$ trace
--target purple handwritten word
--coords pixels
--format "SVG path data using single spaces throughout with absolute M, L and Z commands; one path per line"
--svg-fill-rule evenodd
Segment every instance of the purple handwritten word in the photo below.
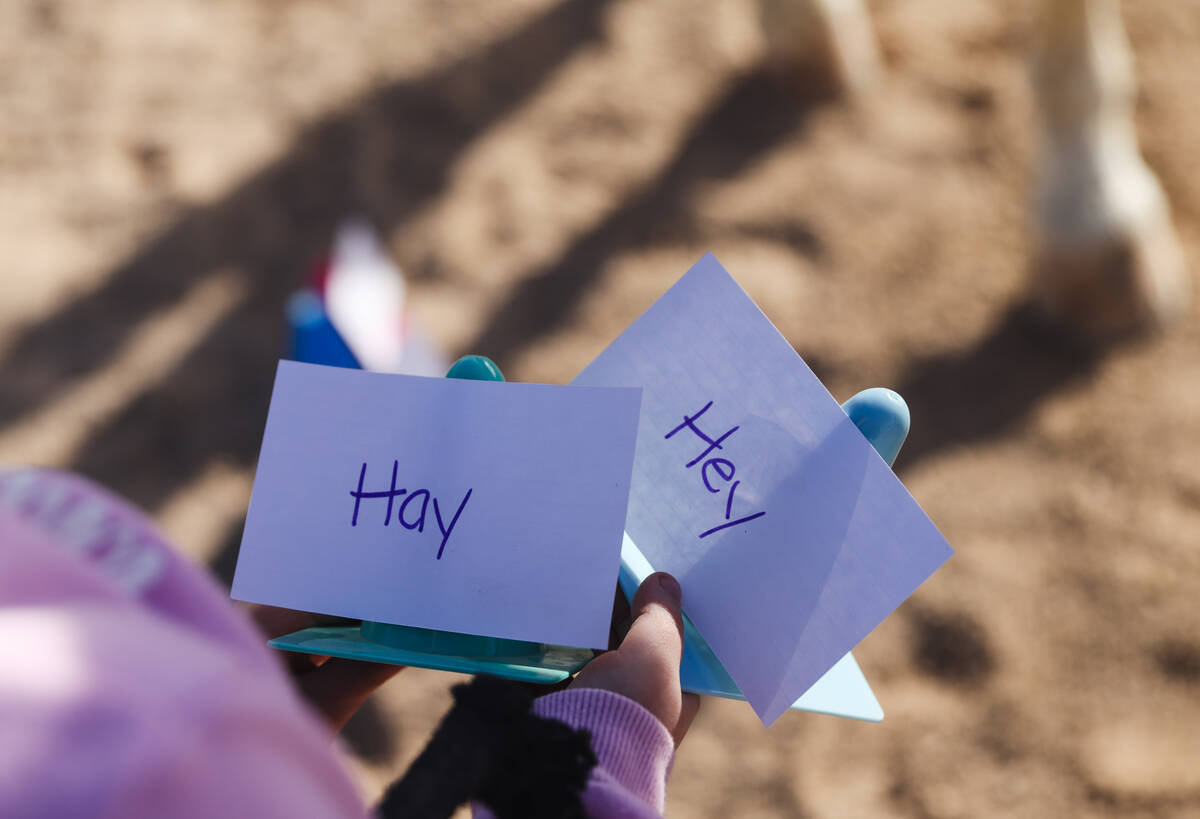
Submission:
M 711 493 L 717 494 L 721 491 L 718 486 L 714 486 L 711 478 L 712 472 L 721 480 L 727 483 L 733 480 L 736 470 L 735 465 L 730 460 L 720 457 L 707 458 L 715 450 L 724 450 L 722 444 L 741 427 L 734 426 L 716 439 L 711 438 L 696 426 L 696 421 L 710 409 L 713 402 L 709 401 L 699 412 L 692 416 L 684 415 L 684 421 L 665 435 L 663 439 L 669 439 L 685 428 L 689 429 L 707 445 L 706 449 L 684 466 L 689 469 L 703 461 L 699 474 L 705 488 Z M 729 487 L 725 507 L 724 522 L 703 532 L 698 537 L 702 539 L 721 530 L 748 522 L 765 515 L 765 511 L 760 511 L 731 521 L 734 495 L 741 481 L 732 481 Z
M 367 462 L 362 463 L 357 489 L 350 492 L 355 501 L 350 526 L 357 526 L 362 499 L 387 499 L 384 527 L 390 525 L 397 497 L 407 494 L 396 513 L 396 518 L 405 529 L 418 531 L 423 534 L 428 506 L 432 502 L 436 523 L 442 537 L 436 558 L 440 560 L 449 538 L 473 491 L 470 487 L 447 526 L 444 522 L 438 500 L 428 489 L 409 490 L 397 487 L 398 461 L 393 461 L 390 488 L 382 491 L 363 491 L 367 468 Z M 409 513 L 410 506 L 416 508 L 415 517 L 410 519 Z

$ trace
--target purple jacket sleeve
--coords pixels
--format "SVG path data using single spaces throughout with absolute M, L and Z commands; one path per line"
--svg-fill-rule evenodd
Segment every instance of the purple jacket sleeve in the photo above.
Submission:
M 538 716 L 559 720 L 577 729 L 586 729 L 592 733 L 592 747 L 599 762 L 590 777 L 582 800 L 588 815 L 594 819 L 659 817 L 664 809 L 666 779 L 673 761 L 674 743 L 670 733 L 651 713 L 634 701 L 616 693 L 598 689 L 574 688 L 548 695 L 536 701 L 533 710 Z M 477 804 L 474 809 L 475 819 L 491 819 L 492 813 Z
M 67 816 L 170 817 L 200 819 L 216 816 L 276 816 L 341 819 L 366 816 L 367 809 L 332 749 L 329 731 L 301 701 L 253 627 L 230 606 L 227 596 L 206 576 L 171 550 L 141 513 L 77 477 L 39 470 L 0 471 L 0 643 L 7 659 L 0 667 L 0 816 L 36 819 Z
M 330 747 L 330 735 L 298 698 L 260 637 L 209 579 L 173 552 L 138 511 L 78 477 L 40 470 L 0 470 L 0 644 L 17 660 L 0 667 L 0 816 L 93 815 L 204 817 L 220 814 L 325 817 L 364 816 L 366 809 Z M 665 782 L 675 751 L 671 736 L 659 721 L 634 701 L 604 690 L 570 689 L 537 700 L 533 713 L 590 731 L 597 760 L 584 795 L 585 808 L 592 817 L 656 817 L 663 810 Z

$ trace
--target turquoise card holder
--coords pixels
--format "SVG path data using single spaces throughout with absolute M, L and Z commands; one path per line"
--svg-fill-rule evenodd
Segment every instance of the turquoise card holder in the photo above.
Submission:
M 267 644 L 280 650 L 474 674 L 487 674 L 516 681 L 549 684 L 561 682 L 580 670 L 596 654 L 592 650 L 371 622 L 313 627 L 273 639 Z M 882 720 L 884 712 L 852 654 L 847 654 L 790 707 L 795 709 L 875 722 Z M 841 406 L 887 464 L 892 465 L 907 435 L 910 421 L 908 409 L 902 398 L 890 390 L 876 388 L 862 391 Z M 685 639 L 680 671 L 683 690 L 695 693 L 744 700 L 744 696 L 685 614 L 684 621 Z M 293 357 L 315 363 L 346 365 L 341 346 L 329 344 L 331 326 L 313 314 L 319 307 L 307 300 L 305 322 L 293 320 Z M 618 583 L 629 600 L 642 580 L 655 570 L 627 534 L 623 540 Z M 446 377 L 502 381 L 504 376 L 492 361 L 480 356 L 468 356 L 453 364 Z M 321 349 L 338 351 L 338 361 L 325 361 Z M 309 339 L 305 333 L 322 333 Z

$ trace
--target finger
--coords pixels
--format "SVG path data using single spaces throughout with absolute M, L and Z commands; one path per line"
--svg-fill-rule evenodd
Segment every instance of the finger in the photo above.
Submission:
M 257 604 L 251 604 L 246 608 L 246 612 L 264 635 L 271 639 L 312 626 L 316 620 L 315 615 L 305 612 Z
M 631 655 L 645 662 L 671 670 L 677 683 L 682 650 L 683 632 L 681 605 L 682 592 L 678 583 L 670 574 L 660 572 L 648 576 L 639 587 L 631 604 L 631 609 L 634 620 L 619 650 L 624 655 Z
M 297 679 L 297 684 L 302 694 L 325 719 L 335 732 L 340 730 L 351 716 L 358 710 L 369 695 L 402 670 L 402 666 L 333 658 L 319 668 Z
M 293 676 L 299 677 L 311 673 L 326 663 L 330 658 L 329 656 L 287 651 L 276 651 L 275 656 Z
M 312 613 L 258 604 L 239 604 L 239 608 L 250 618 L 264 635 L 271 639 L 304 629 L 322 626 L 336 626 L 353 624 L 357 625 L 359 621 L 337 616 Z
M 684 693 L 682 699 L 682 705 L 679 719 L 671 733 L 677 747 L 682 741 L 699 711 L 701 703 L 700 695 L 693 693 Z

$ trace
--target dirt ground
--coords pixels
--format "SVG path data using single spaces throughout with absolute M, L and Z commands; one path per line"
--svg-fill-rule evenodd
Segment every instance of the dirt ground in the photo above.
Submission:
M 1164 336 L 1101 350 L 1082 349 L 1040 325 L 1025 301 L 1034 146 L 1027 62 L 1030 2 L 883 0 L 871 3 L 888 68 L 880 92 L 858 111 L 778 86 L 765 72 L 752 0 L 307 1 L 303 0 L 6 0 L 0 17 L 0 461 L 58 464 L 90 475 L 147 508 L 187 552 L 228 578 L 248 497 L 275 362 L 283 346 L 282 305 L 343 215 L 362 212 L 379 225 L 410 278 L 413 311 L 449 353 L 482 352 L 498 360 L 512 379 L 565 383 L 706 250 L 715 251 L 840 400 L 869 385 L 892 386 L 909 400 L 914 427 L 896 470 L 956 548 L 957 556 L 855 651 L 888 716 L 879 726 L 793 713 L 765 732 L 744 704 L 710 700 L 681 750 L 670 784 L 668 815 L 680 817 L 1180 817 L 1200 815 L 1200 331 L 1195 309 Z M 1137 0 L 1124 9 L 1139 68 L 1138 126 L 1145 155 L 1165 185 L 1192 271 L 1200 268 L 1199 2 Z M 407 765 L 446 706 L 451 675 L 408 670 L 376 697 L 346 732 L 354 768 L 370 796 Z

